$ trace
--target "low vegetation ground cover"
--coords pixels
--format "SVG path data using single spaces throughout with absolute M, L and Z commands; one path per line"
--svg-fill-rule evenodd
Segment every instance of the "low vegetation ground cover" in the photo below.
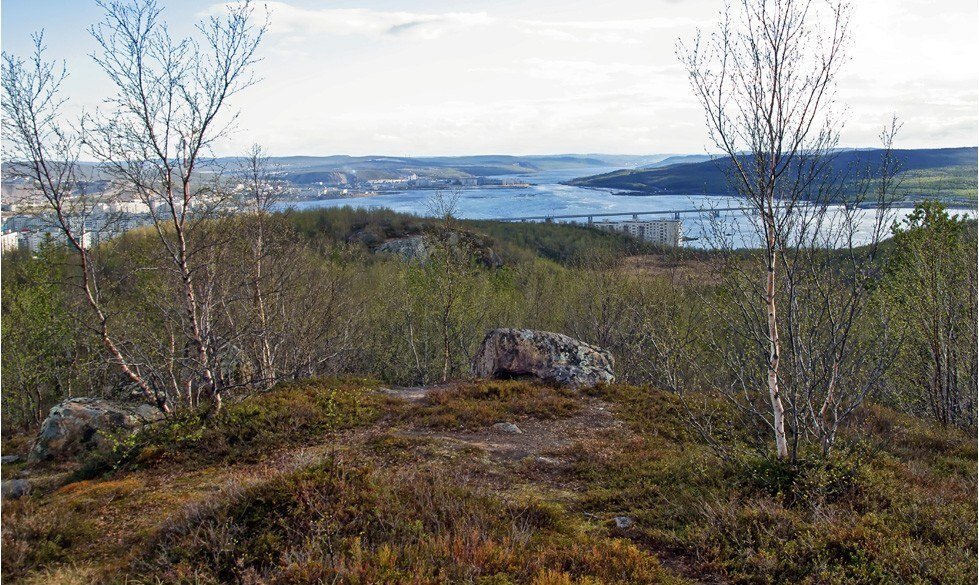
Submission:
M 656 550 L 668 550 L 696 566 L 699 571 L 739 583 L 858 583 L 901 582 L 970 583 L 976 580 L 976 442 L 968 433 L 935 427 L 871 404 L 848 431 L 868 443 L 848 443 L 829 461 L 812 454 L 791 466 L 744 450 L 723 462 L 683 423 L 682 409 L 676 397 L 663 393 L 619 386 L 602 392 L 637 434 L 615 449 L 580 445 L 569 452 L 574 461 L 571 473 L 588 483 L 580 501 L 583 511 L 613 511 L 636 518 L 635 539 Z M 738 444 L 738 432 L 727 434 L 727 445 Z
M 867 448 L 843 451 L 829 462 L 810 457 L 789 468 L 744 449 L 725 460 L 707 448 L 688 425 L 676 396 L 645 387 L 617 385 L 591 391 L 624 425 L 620 432 L 559 448 L 547 455 L 564 464 L 530 474 L 526 461 L 494 466 L 475 447 L 450 452 L 439 446 L 453 429 L 479 429 L 500 419 L 539 420 L 572 415 L 586 396 L 521 380 L 476 382 L 437 389 L 413 405 L 391 398 L 366 379 L 289 383 L 228 408 L 228 418 L 212 420 L 192 443 L 164 439 L 158 430 L 142 442 L 167 447 L 160 459 L 132 459 L 97 476 L 4 505 L 3 575 L 12 582 L 245 583 L 665 583 L 693 581 L 748 583 L 920 582 L 965 583 L 976 580 L 976 445 L 969 437 L 871 404 L 857 421 Z M 615 527 L 612 516 L 627 516 L 636 523 L 623 531 Z M 448 435 L 416 436 L 411 428 L 435 428 Z M 215 446 L 202 458 L 197 441 Z
M 411 418 L 423 425 L 435 428 L 476 430 L 499 422 L 519 420 L 525 418 L 556 418 L 575 414 L 581 408 L 575 392 L 567 388 L 517 381 L 485 381 L 459 384 L 432 390 L 408 413 Z

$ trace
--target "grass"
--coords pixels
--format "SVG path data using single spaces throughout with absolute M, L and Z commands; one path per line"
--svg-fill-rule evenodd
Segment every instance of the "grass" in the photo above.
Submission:
M 528 470 L 522 463 L 488 465 L 478 446 L 450 446 L 438 438 L 401 434 L 404 425 L 466 431 L 502 421 L 582 415 L 580 395 L 564 389 L 521 381 L 482 381 L 449 386 L 410 406 L 375 393 L 369 379 L 300 381 L 232 405 L 221 416 L 203 421 L 178 418 L 133 442 L 133 456 L 91 478 L 3 505 L 3 577 L 13 583 L 459 583 L 551 585 L 684 582 L 685 578 L 736 583 L 973 583 L 976 579 L 976 443 L 972 437 L 871 405 L 863 409 L 832 459 L 807 458 L 788 466 L 740 450 L 728 461 L 720 459 L 689 429 L 673 394 L 616 384 L 589 392 L 610 404 L 625 428 L 547 452 L 562 463 Z M 636 525 L 622 532 L 611 525 L 612 516 L 630 516 Z M 743 432 L 728 428 L 725 440 L 737 445 Z
M 637 519 L 635 540 L 685 559 L 698 571 L 738 583 L 873 583 L 896 582 L 974 583 L 977 577 L 976 504 L 976 445 L 973 438 L 956 431 L 940 429 L 878 407 L 869 407 L 852 433 L 871 430 L 872 443 L 847 442 L 831 460 L 805 459 L 793 466 L 745 454 L 723 463 L 684 429 L 675 399 L 663 393 L 617 387 L 603 392 L 637 434 L 618 446 L 579 445 L 567 453 L 573 460 L 572 475 L 587 484 L 580 502 L 582 510 L 596 514 L 625 514 Z
M 572 416 L 581 409 L 576 392 L 564 388 L 523 381 L 484 381 L 475 383 L 466 383 L 432 391 L 406 415 L 423 426 L 432 428 L 478 430 L 499 422 L 516 421 L 528 418 L 548 419 Z
M 192 509 L 184 517 L 164 527 L 149 548 L 155 553 L 136 564 L 136 572 L 169 583 L 272 582 L 295 583 L 538 583 L 676 583 L 655 559 L 628 542 L 593 534 L 593 529 L 581 522 L 572 522 L 561 508 L 541 501 L 508 501 L 455 480 L 450 470 L 429 467 L 384 469 L 333 461 L 278 477 L 220 500 L 216 505 Z

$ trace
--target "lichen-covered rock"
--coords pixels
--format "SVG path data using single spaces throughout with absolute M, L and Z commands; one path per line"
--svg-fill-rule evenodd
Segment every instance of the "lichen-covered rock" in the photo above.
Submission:
M 437 235 L 430 233 L 419 234 L 386 240 L 374 248 L 374 253 L 385 253 L 395 255 L 408 262 L 415 262 L 423 265 L 427 263 L 442 250 L 449 249 L 460 255 L 457 259 L 470 258 L 488 268 L 500 268 L 503 264 L 501 257 L 495 252 L 486 238 L 474 233 L 463 231 L 451 231 L 445 236 L 446 240 L 440 240 Z
M 111 439 L 132 431 L 149 422 L 161 419 L 164 415 L 158 408 L 147 404 L 137 404 L 87 397 L 68 399 L 53 407 L 42 424 L 29 456 L 29 462 L 34 463 L 50 460 L 62 461 L 93 449 L 110 447 Z
M 493 425 L 493 429 L 501 433 L 510 434 L 523 434 L 523 432 L 517 425 L 510 422 L 498 422 Z
M 482 378 L 510 378 L 528 376 L 573 387 L 587 387 L 614 382 L 614 361 L 610 352 L 561 334 L 525 329 L 496 329 L 487 334 L 472 360 L 472 374 Z
M 424 235 L 417 235 L 400 238 L 392 239 L 379 245 L 375 250 L 376 253 L 387 253 L 399 256 L 406 261 L 415 261 L 421 263 L 427 262 L 430 258 L 429 244 Z
M 3 499 L 18 499 L 27 495 L 30 493 L 32 486 L 28 480 L 22 479 L 13 479 L 11 480 L 4 480 L 0 486 L 0 496 Z

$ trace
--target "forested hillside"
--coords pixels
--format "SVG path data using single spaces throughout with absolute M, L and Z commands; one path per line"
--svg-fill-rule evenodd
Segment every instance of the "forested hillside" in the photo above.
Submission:
M 928 198 L 975 198 L 977 190 L 977 147 L 940 149 L 894 150 L 894 157 L 898 172 L 897 194 L 910 200 Z M 733 192 L 727 175 L 733 167 L 728 159 L 716 158 L 712 161 L 684 163 L 649 169 L 626 169 L 605 174 L 575 179 L 568 184 L 583 186 L 620 189 L 646 195 L 663 194 L 729 194 Z M 883 154 L 879 149 L 839 151 L 832 157 L 831 174 L 845 185 L 844 193 L 853 193 L 861 179 L 871 176 L 880 167 Z M 750 165 L 750 160 L 744 156 L 743 162 Z

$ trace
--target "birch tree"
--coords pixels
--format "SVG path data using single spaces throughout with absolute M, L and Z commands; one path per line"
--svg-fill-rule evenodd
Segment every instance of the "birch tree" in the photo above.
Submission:
M 733 345 L 716 344 L 732 371 L 725 391 L 747 420 L 763 421 L 773 439 L 778 459 L 796 459 L 799 441 L 808 434 L 817 437 L 827 454 L 833 443 L 840 421 L 854 409 L 880 377 L 885 364 L 884 350 L 871 344 L 857 351 L 855 327 L 865 316 L 868 283 L 875 277 L 879 241 L 885 236 L 894 169 L 891 145 L 897 129 L 896 123 L 883 133 L 884 157 L 869 174 L 836 166 L 836 149 L 843 123 L 835 97 L 835 84 L 850 37 L 849 5 L 841 0 L 741 0 L 725 7 L 718 30 L 706 38 L 699 34 L 690 45 L 680 44 L 678 51 L 705 116 L 711 142 L 723 154 L 718 160 L 739 198 L 745 202 L 748 228 L 761 246 L 761 261 L 758 269 L 741 254 L 726 255 L 731 288 L 720 313 L 739 342 Z M 869 203 L 877 210 L 867 242 L 858 237 L 861 209 Z M 764 393 L 767 407 L 760 406 L 759 389 Z M 836 257 L 827 250 L 847 250 Z
M 77 285 L 94 320 L 93 327 L 112 361 L 130 381 L 136 385 L 146 400 L 156 404 L 165 411 L 169 409 L 165 393 L 153 385 L 127 350 L 125 341 L 119 338 L 112 322 L 112 315 L 100 293 L 98 261 L 92 248 L 97 231 L 95 216 L 102 212 L 108 198 L 105 191 L 92 191 L 82 179 L 79 163 L 84 147 L 83 134 L 66 122 L 65 105 L 67 101 L 60 91 L 68 73 L 65 66 L 46 59 L 43 32 L 34 36 L 34 51 L 27 60 L 4 52 L 2 65 L 3 117 L 6 163 L 11 176 L 25 179 L 46 205 L 42 215 L 61 234 L 61 238 L 77 261 Z M 101 227 L 106 229 L 112 220 L 105 215 Z
M 213 328 L 217 312 L 208 293 L 209 267 L 207 261 L 213 241 L 194 237 L 227 202 L 213 183 L 204 179 L 206 159 L 214 142 L 227 133 L 237 115 L 226 112 L 229 99 L 255 82 L 251 72 L 266 25 L 255 23 L 250 2 L 227 5 L 225 14 L 208 18 L 198 24 L 196 37 L 174 38 L 162 17 L 163 10 L 155 0 L 107 0 L 98 2 L 105 12 L 104 20 L 90 29 L 100 49 L 92 56 L 111 81 L 116 93 L 107 103 L 107 112 L 90 122 L 90 150 L 119 183 L 132 190 L 148 206 L 161 251 L 177 281 L 182 309 L 176 317 L 189 349 L 180 361 L 184 372 L 185 400 L 195 404 L 202 394 L 220 409 L 223 388 L 219 373 L 221 342 Z

